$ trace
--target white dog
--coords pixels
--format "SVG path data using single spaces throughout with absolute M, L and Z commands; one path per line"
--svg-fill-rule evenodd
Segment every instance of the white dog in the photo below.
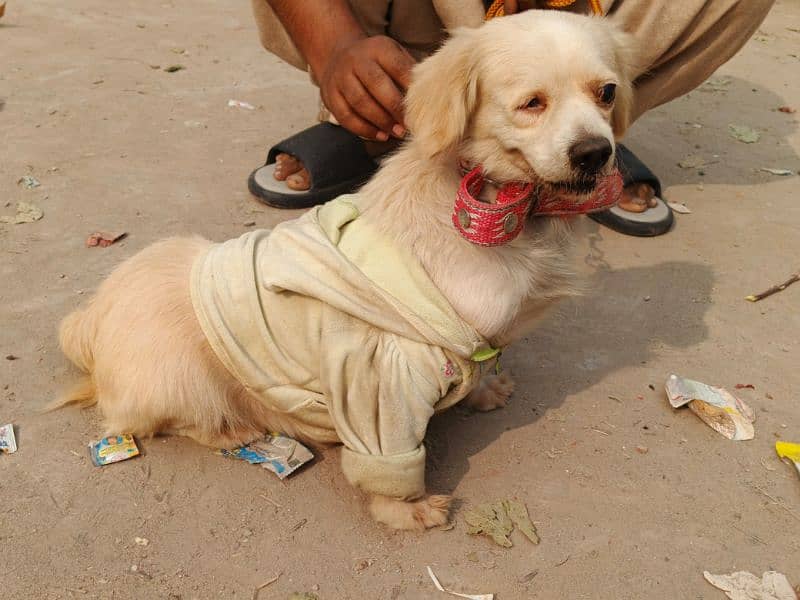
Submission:
M 551 11 L 532 11 L 491 21 L 480 28 L 457 30 L 439 52 L 415 67 L 406 105 L 407 124 L 413 135 L 357 195 L 343 197 L 269 231 L 255 231 L 220 245 L 200 239 L 169 239 L 149 247 L 117 267 L 87 306 L 66 317 L 59 332 L 63 352 L 88 375 L 60 404 L 99 404 L 108 433 L 183 434 L 210 446 L 233 448 L 275 429 L 311 442 L 343 442 L 342 467 L 348 480 L 371 495 L 372 516 L 396 528 L 426 528 L 446 522 L 450 498 L 425 495 L 423 438 L 430 415 L 463 399 L 480 411 L 503 406 L 514 386 L 508 377 L 488 376 L 480 383 L 481 362 L 521 335 L 555 300 L 575 293 L 569 255 L 572 234 L 567 219 L 539 213 L 585 212 L 582 203 L 598 195 L 614 168 L 614 138 L 626 129 L 631 101 L 632 54 L 628 37 L 607 20 Z M 556 199 L 556 210 L 545 210 L 545 198 Z

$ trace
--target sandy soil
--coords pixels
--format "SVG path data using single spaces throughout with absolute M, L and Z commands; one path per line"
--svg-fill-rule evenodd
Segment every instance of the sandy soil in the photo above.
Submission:
M 800 285 L 755 305 L 743 297 L 785 279 L 800 266 L 798 178 L 769 175 L 760 167 L 799 169 L 798 116 L 776 111 L 780 105 L 800 106 L 800 4 L 781 0 L 747 49 L 716 75 L 728 78 L 647 115 L 630 134 L 629 144 L 663 177 L 668 197 L 691 207 L 670 234 L 654 240 L 619 236 L 586 220 L 580 257 L 591 286 L 586 297 L 566 305 L 536 333 L 507 352 L 505 362 L 517 378 L 519 391 L 507 409 L 483 416 L 453 409 L 431 426 L 429 488 L 458 497 L 454 529 L 419 534 L 390 532 L 371 522 L 357 493 L 342 480 L 335 448 L 284 484 L 258 468 L 227 459 L 184 439 L 160 438 L 140 443 L 145 456 L 102 469 L 90 465 L 85 445 L 100 433 L 94 410 L 36 414 L 75 375 L 56 348 L 55 327 L 119 261 L 163 236 L 193 232 L 221 240 L 293 216 L 267 209 L 249 197 L 244 181 L 271 143 L 310 123 L 317 101 L 305 77 L 261 51 L 246 3 L 87 0 L 11 2 L 0 27 L 0 214 L 12 214 L 17 201 L 31 201 L 45 210 L 42 221 L 0 227 L 0 356 L 15 355 L 19 360 L 0 359 L 0 423 L 16 423 L 20 451 L 0 458 L 0 585 L 4 596 L 19 598 L 250 598 L 255 586 L 283 573 L 260 597 L 283 599 L 293 590 L 316 590 L 321 599 L 439 599 L 423 568 L 431 564 L 444 584 L 468 592 L 495 592 L 499 600 L 522 598 L 722 599 L 701 573 L 777 569 L 800 584 L 800 479 L 774 456 L 775 437 L 800 440 L 799 391 Z M 686 411 L 672 411 L 661 387 L 670 371 L 724 386 L 753 383 L 740 394 L 757 409 L 756 440 L 729 442 Z M 510 550 L 467 535 L 462 512 L 475 503 L 515 496 L 526 502 L 542 536 L 538 547 L 517 536 Z M 111 248 L 85 248 L 86 235 L 98 229 L 128 231 L 130 237 Z M 744 145 L 727 134 L 730 123 L 751 125 L 761 132 L 760 142 Z M 684 170 L 677 162 L 694 153 L 711 163 Z M 42 185 L 29 191 L 16 182 L 23 174 L 37 177 Z M 254 111 L 226 107 L 230 97 L 257 105 Z M 179 63 L 186 68 L 170 74 L 162 69 Z

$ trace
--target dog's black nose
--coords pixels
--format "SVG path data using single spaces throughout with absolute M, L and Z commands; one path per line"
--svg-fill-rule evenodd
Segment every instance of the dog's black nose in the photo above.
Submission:
M 600 171 L 607 163 L 612 153 L 612 146 L 609 140 L 604 137 L 589 137 L 588 138 L 574 144 L 569 150 L 569 158 L 572 166 L 583 174 L 590 175 L 594 175 Z

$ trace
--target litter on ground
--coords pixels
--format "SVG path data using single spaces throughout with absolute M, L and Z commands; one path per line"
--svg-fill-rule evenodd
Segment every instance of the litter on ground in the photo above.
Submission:
M 670 404 L 674 408 L 679 408 L 687 404 L 696 415 L 713 429 L 729 439 L 736 440 L 746 440 L 753 439 L 754 433 L 753 423 L 755 419 L 755 414 L 751 407 L 722 388 L 715 387 L 696 381 L 684 378 L 671 374 L 667 379 L 665 387 Z
M 255 110 L 255 106 L 247 102 L 230 99 L 227 104 L 228 107 L 234 107 L 241 108 L 249 110 Z
M 771 168 L 763 167 L 759 170 L 775 175 L 780 176 L 788 176 L 795 175 L 793 171 L 789 169 L 777 168 Z
M 788 460 L 793 463 L 799 474 L 800 474 L 800 443 L 794 443 L 782 441 L 776 441 L 775 448 L 777 453 L 780 458 Z
M 0 222 L 4 223 L 15 224 L 31 223 L 43 218 L 44 214 L 41 208 L 31 203 L 21 201 L 16 203 L 16 214 L 13 216 L 0 216 Z
M 672 210 L 680 214 L 691 214 L 692 211 L 684 204 L 678 202 L 668 201 L 667 204 Z
M 800 281 L 800 271 L 790 277 L 789 279 L 782 283 L 776 285 L 760 293 L 747 296 L 746 299 L 751 302 L 756 302 L 784 290 L 794 283 Z
M 100 232 L 94 232 L 87 237 L 86 244 L 87 247 L 107 247 L 123 239 L 127 236 L 127 232 L 114 233 Z
M 469 526 L 467 532 L 472 535 L 482 534 L 488 536 L 497 544 L 504 547 L 512 547 L 513 543 L 508 536 L 513 530 L 515 525 L 534 545 L 540 541 L 535 527 L 531 521 L 526 506 L 517 500 L 504 500 L 493 503 L 488 503 L 480 505 L 474 509 L 465 512 L 464 518 Z
M 729 127 L 729 134 L 734 138 L 743 143 L 754 143 L 759 141 L 760 137 L 760 133 L 751 127 L 744 125 L 731 124 Z
M 273 472 L 282 480 L 313 458 L 313 454 L 304 446 L 292 438 L 278 434 L 268 434 L 263 438 L 242 447 L 231 450 L 222 449 L 217 452 L 222 455 L 244 460 L 251 464 L 261 464 L 263 468 Z
M 8 424 L 0 427 L 0 454 L 10 454 L 17 451 L 17 446 L 12 424 Z
M 18 180 L 18 184 L 20 184 L 26 189 L 33 189 L 41 185 L 40 181 L 36 178 L 29 175 L 25 175 Z
M 774 571 L 764 572 L 761 578 L 749 572 L 743 571 L 735 572 L 728 575 L 714 575 L 705 570 L 703 574 L 708 582 L 715 587 L 724 591 L 730 600 L 798 600 L 796 595 L 785 575 Z
M 133 435 L 129 434 L 114 436 L 110 436 L 97 441 L 93 442 L 88 445 L 91 459 L 94 465 L 98 467 L 132 458 L 140 454 Z
M 450 589 L 443 587 L 429 565 L 427 567 L 427 571 L 437 590 L 455 596 L 468 599 L 469 600 L 494 600 L 494 594 L 467 594 L 456 592 Z

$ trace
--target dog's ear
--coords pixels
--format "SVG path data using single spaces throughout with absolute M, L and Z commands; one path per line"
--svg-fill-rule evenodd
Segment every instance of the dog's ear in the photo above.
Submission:
M 634 37 L 617 26 L 611 28 L 611 34 L 616 65 L 616 70 L 620 78 L 620 82 L 617 88 L 615 104 L 611 117 L 611 123 L 614 135 L 618 139 L 622 138 L 631 123 L 634 116 L 635 104 L 634 80 L 644 72 L 637 58 L 640 54 L 638 50 L 639 44 Z
M 477 29 L 460 28 L 454 31 L 451 38 L 435 54 L 418 64 L 412 72 L 412 78 L 405 100 L 405 113 L 406 123 L 416 144 L 423 149 L 427 156 L 432 157 L 455 147 L 462 138 L 476 104 L 478 95 L 477 66 Z

